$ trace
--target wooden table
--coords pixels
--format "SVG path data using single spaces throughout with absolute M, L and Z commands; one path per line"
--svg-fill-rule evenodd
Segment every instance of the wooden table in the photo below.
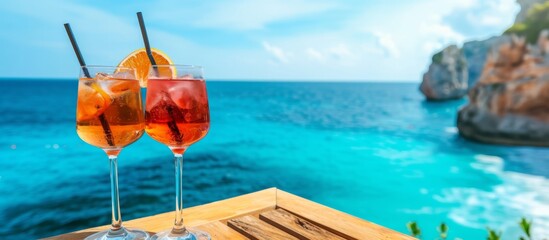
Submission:
M 416 239 L 411 237 L 342 212 L 330 208 L 291 194 L 275 188 L 265 190 L 203 205 L 184 209 L 184 215 L 185 225 L 208 232 L 212 236 L 212 240 L 229 239 L 257 239 L 261 240 L 296 239 L 366 239 L 370 240 L 405 239 Z M 174 212 L 170 212 L 124 222 L 124 226 L 144 229 L 152 234 L 156 232 L 168 229 L 173 225 Z M 81 239 L 96 232 L 106 229 L 110 226 L 102 226 L 52 237 L 46 239 L 66 240 Z

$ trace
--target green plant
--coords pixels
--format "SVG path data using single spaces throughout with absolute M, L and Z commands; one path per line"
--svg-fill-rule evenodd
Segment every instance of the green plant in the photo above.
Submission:
M 526 19 L 522 22 L 516 23 L 504 32 L 507 34 L 516 34 L 520 36 L 524 36 L 529 43 L 535 43 L 537 40 L 540 32 L 545 29 L 549 29 L 549 1 L 544 2 L 546 3 L 537 4 L 532 7 L 527 14 Z
M 487 228 L 488 234 L 487 240 L 500 240 L 501 238 L 502 232 L 500 231 L 499 233 L 489 228 Z
M 530 233 L 532 221 L 530 220 L 529 222 L 526 218 L 522 217 L 519 223 L 519 224 L 523 232 L 526 234 L 527 238 L 521 237 L 520 236 L 520 240 L 532 239 L 531 238 L 531 231 Z
M 445 240 L 447 237 L 448 227 L 445 223 L 441 223 L 438 228 L 439 235 L 442 240 Z
M 518 222 L 521 229 L 526 236 L 527 237 L 520 237 L 519 240 L 532 240 L 531 236 L 531 232 L 532 220 L 528 221 L 526 218 L 522 217 L 520 221 Z M 421 238 L 421 230 L 419 226 L 416 221 L 412 221 L 407 223 L 407 227 L 412 237 Z M 439 233 L 439 240 L 446 240 L 448 236 L 449 227 L 445 223 L 441 223 L 437 229 Z M 502 235 L 501 231 L 497 232 L 497 231 L 490 228 L 487 228 L 488 233 L 487 240 L 501 240 Z M 460 240 L 459 238 L 455 238 L 455 240 Z
M 407 227 L 413 237 L 418 237 L 418 239 L 421 235 L 421 230 L 417 224 L 416 222 L 412 221 L 407 224 Z

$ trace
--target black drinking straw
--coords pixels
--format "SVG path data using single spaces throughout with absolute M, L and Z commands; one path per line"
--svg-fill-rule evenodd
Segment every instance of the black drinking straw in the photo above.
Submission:
M 144 42 L 147 55 L 154 69 L 156 69 L 156 62 L 154 58 L 153 57 L 146 29 L 143 17 L 142 12 L 137 12 L 137 15 L 141 31 Z
M 77 58 L 84 73 L 87 78 L 91 78 L 85 62 L 79 48 L 72 31 L 69 23 L 65 23 L 64 26 L 69 38 L 76 55 L 77 55 Z
M 137 15 L 142 35 L 145 46 L 146 52 L 151 64 L 155 71 L 157 71 L 157 68 L 156 63 L 153 57 L 145 25 L 143 17 L 142 12 L 137 12 Z M 166 110 L 171 119 L 172 120 L 168 122 L 168 126 L 177 143 L 180 144 L 182 141 L 182 137 L 177 125 L 172 109 L 172 107 L 166 107 Z
M 84 60 L 77 43 L 73 33 L 69 24 L 70 23 L 65 23 L 64 26 L 71 43 L 75 53 L 77 57 L 81 67 L 84 74 L 87 78 L 91 78 L 91 76 L 87 68 Z M 98 116 L 104 131 L 106 138 L 107 142 L 110 146 L 114 146 L 114 142 L 111 129 L 107 120 L 103 113 Z

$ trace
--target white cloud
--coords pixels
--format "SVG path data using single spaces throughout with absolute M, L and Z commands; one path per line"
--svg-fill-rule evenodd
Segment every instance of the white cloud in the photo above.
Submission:
M 277 62 L 284 63 L 288 63 L 289 61 L 289 55 L 292 55 L 290 54 L 285 52 L 279 47 L 274 46 L 269 43 L 265 41 L 262 44 L 265 50 L 273 56 L 277 61 Z
M 502 19 L 499 17 L 494 16 L 490 15 L 486 15 L 481 17 L 480 18 L 478 22 L 483 25 L 486 26 L 496 26 L 501 24 L 502 23 Z
M 321 12 L 330 9 L 334 5 L 323 3 L 320 1 L 312 1 L 298 0 L 290 1 L 262 0 L 231 0 L 233 1 L 219 2 L 208 9 L 208 14 L 198 14 L 195 23 L 198 26 L 203 27 L 238 30 L 251 30 L 262 29 L 267 25 L 274 22 L 292 19 L 302 16 Z
M 462 0 L 455 2 L 456 6 L 454 7 L 459 8 L 469 8 L 475 5 L 476 5 L 479 0 Z
M 444 46 L 440 42 L 436 41 L 426 41 L 422 44 L 422 48 L 423 52 L 428 53 L 433 53 L 442 50 L 442 49 Z
M 306 49 L 306 54 L 313 59 L 318 61 L 323 62 L 325 61 L 325 57 L 322 53 L 315 49 L 310 47 Z
M 353 55 L 349 49 L 346 44 L 340 44 L 330 48 L 329 51 L 330 55 L 333 57 L 337 60 L 345 60 L 350 58 L 354 56 Z
M 450 25 L 458 32 L 474 37 L 487 37 L 494 34 L 494 29 L 500 29 L 499 32 L 510 26 L 514 21 L 515 16 L 519 9 L 518 5 L 515 0 L 474 0 L 472 3 L 465 6 L 457 6 L 443 16 L 443 22 Z
M 379 47 L 383 48 L 386 54 L 391 57 L 397 58 L 401 55 L 391 35 L 389 34 L 384 33 L 380 32 L 374 32 L 374 34 L 377 38 L 377 43 Z
M 439 22 L 427 22 L 422 24 L 421 24 L 419 28 L 419 32 L 426 35 L 436 39 L 439 39 L 445 42 L 456 42 L 460 43 L 465 40 L 465 36 L 457 32 L 451 27 L 447 25 L 443 24 Z

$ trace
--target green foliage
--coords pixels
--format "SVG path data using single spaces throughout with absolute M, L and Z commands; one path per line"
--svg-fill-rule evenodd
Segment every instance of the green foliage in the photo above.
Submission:
M 530 233 L 532 221 L 528 221 L 527 219 L 523 217 L 520 221 L 519 223 L 520 227 L 525 234 L 526 234 L 528 240 L 529 239 L 531 239 L 531 231 Z M 527 239 L 525 238 L 521 237 L 521 239 Z
M 412 221 L 407 224 L 407 227 L 413 237 L 420 237 L 421 235 L 421 230 L 417 224 L 416 222 Z
M 441 51 L 433 55 L 432 59 L 432 63 L 435 63 L 440 64 L 442 62 L 443 52 L 444 51 Z
M 488 235 L 487 240 L 500 240 L 501 238 L 502 233 L 501 232 L 497 233 L 497 232 L 489 228 L 487 229 L 488 231 Z
M 540 32 L 545 29 L 549 29 L 549 0 L 544 3 L 534 5 L 529 11 L 524 21 L 520 23 L 515 24 L 505 31 L 505 34 L 516 34 L 520 36 L 524 36 L 529 43 L 535 43 L 537 40 Z
M 438 228 L 439 235 L 442 240 L 445 240 L 447 237 L 448 230 L 448 226 L 445 223 L 441 223 Z
M 519 222 L 519 226 L 526 236 L 527 237 L 520 237 L 519 240 L 531 240 L 531 232 L 532 220 L 528 221 L 524 216 Z M 416 222 L 412 221 L 407 223 L 407 227 L 413 237 L 420 238 L 421 236 L 421 230 Z M 446 240 L 448 235 L 449 228 L 445 223 L 441 223 L 438 227 L 439 236 L 441 240 Z M 488 233 L 487 240 L 501 240 L 502 235 L 501 231 L 497 232 L 491 228 L 487 228 Z M 460 240 L 462 239 L 456 238 L 454 240 Z

